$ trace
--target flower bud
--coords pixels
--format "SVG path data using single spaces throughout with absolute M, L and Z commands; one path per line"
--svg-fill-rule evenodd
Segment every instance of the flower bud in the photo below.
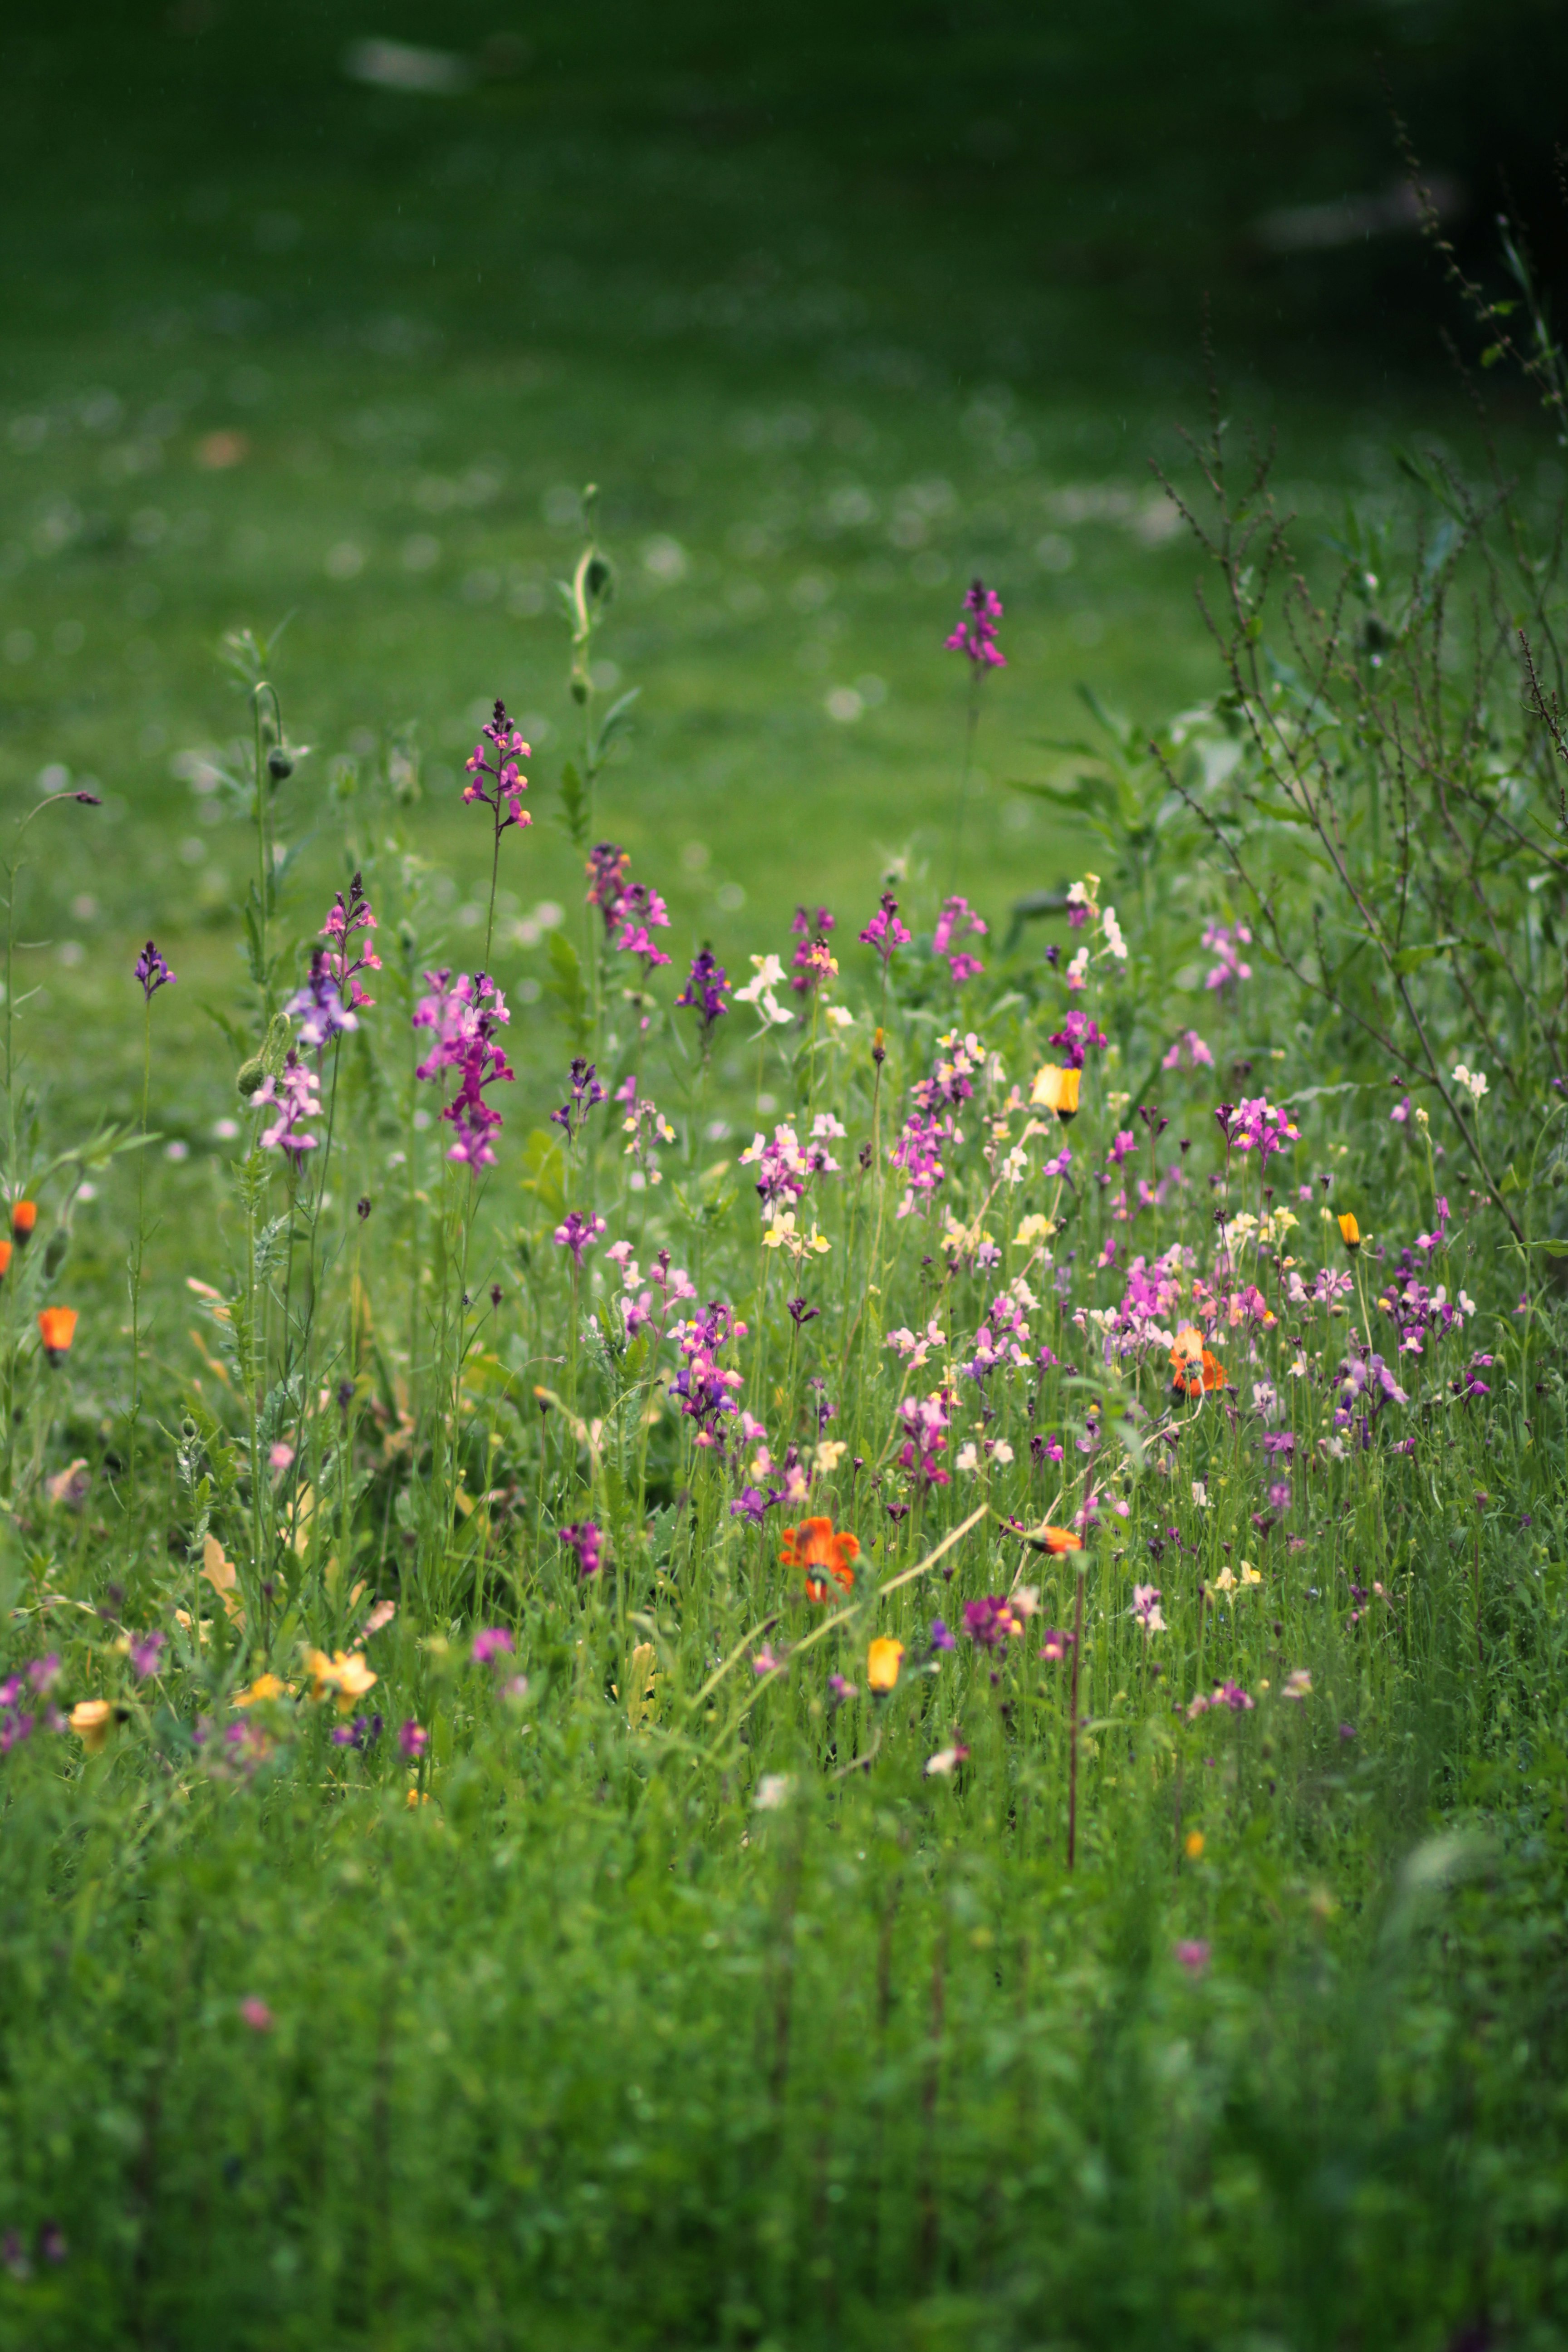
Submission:
M 293 757 L 283 745 L 276 745 L 268 751 L 266 763 L 268 772 L 275 785 L 288 779 L 292 774 L 294 768 Z

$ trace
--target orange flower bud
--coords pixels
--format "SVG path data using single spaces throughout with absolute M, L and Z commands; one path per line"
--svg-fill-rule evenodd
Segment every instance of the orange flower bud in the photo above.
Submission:
M 17 1200 L 12 1206 L 12 1228 L 16 1240 L 25 1243 L 32 1234 L 37 1224 L 37 1203 L 29 1200 Z
M 58 1364 L 70 1349 L 79 1316 L 76 1309 L 58 1307 L 40 1310 L 37 1320 L 42 1345 L 52 1364 Z

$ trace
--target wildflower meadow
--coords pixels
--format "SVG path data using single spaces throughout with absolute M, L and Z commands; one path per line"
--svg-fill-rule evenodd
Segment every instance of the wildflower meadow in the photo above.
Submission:
M 1568 756 L 1560 518 L 1479 458 L 1409 457 L 1400 496 L 1308 539 L 1219 405 L 1162 492 L 1199 571 L 1213 689 L 1152 730 L 1085 696 L 1084 730 L 1007 783 L 1066 849 L 1019 848 L 1011 896 L 976 880 L 974 778 L 1019 668 L 1005 576 L 959 582 L 924 656 L 942 685 L 942 821 L 798 906 L 747 873 L 744 961 L 671 911 L 673 849 L 609 823 L 647 756 L 632 662 L 614 677 L 621 555 L 585 488 L 557 599 L 558 719 L 536 749 L 504 676 L 461 681 L 488 711 L 457 774 L 425 762 L 389 676 L 384 728 L 352 761 L 324 762 L 290 681 L 299 626 L 226 637 L 202 786 L 232 877 L 221 970 L 168 933 L 124 954 L 116 1021 L 135 1038 L 134 1108 L 100 1118 L 90 1071 L 41 1045 L 28 892 L 103 817 L 102 792 L 61 771 L 5 828 L 5 1213 L 0 1250 L 0 2343 L 20 2347 L 1276 2347 L 1557 2345 L 1568 2300 L 1563 1941 L 1568 1865 L 1563 1269 L 1568 1255 Z M 172 1009 L 200 989 L 203 1062 L 224 1089 L 207 1192 L 184 1221 L 168 1186 Z M 1523 261 L 1515 311 L 1458 288 L 1555 434 L 1568 423 L 1562 365 Z M 472 832 L 463 922 L 426 826 L 433 804 Z M 571 846 L 570 904 L 530 877 L 544 834 Z

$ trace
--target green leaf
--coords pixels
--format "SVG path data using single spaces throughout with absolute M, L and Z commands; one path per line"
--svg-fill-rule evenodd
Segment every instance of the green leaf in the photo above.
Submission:
M 560 783 L 562 805 L 558 820 L 578 850 L 585 851 L 588 817 L 587 793 L 580 772 L 574 761 L 569 760 L 563 764 Z
M 1406 948 L 1395 954 L 1392 961 L 1392 970 L 1397 975 L 1405 977 L 1438 955 L 1466 943 L 1458 938 L 1447 937 L 1437 940 Z
M 566 1169 L 565 1153 L 559 1138 L 542 1128 L 531 1130 L 523 1149 L 521 1182 L 523 1190 L 533 1193 L 550 1214 L 559 1217 L 564 1213 Z
M 550 934 L 547 952 L 551 973 L 545 984 L 546 993 L 552 998 L 571 1034 L 574 1046 L 581 1050 L 586 1042 L 589 1025 L 587 1003 L 580 961 L 575 949 L 563 930 L 555 929 Z

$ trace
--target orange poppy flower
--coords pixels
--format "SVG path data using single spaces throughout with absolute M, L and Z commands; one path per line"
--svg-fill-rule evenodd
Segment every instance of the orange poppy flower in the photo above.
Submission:
M 51 1364 L 58 1364 L 70 1349 L 78 1319 L 78 1310 L 58 1307 L 40 1310 L 37 1320 L 42 1344 Z
M 806 1518 L 799 1528 L 785 1528 L 780 1559 L 783 1566 L 805 1570 L 806 1598 L 816 1603 L 828 1599 L 828 1577 L 847 1591 L 853 1591 L 855 1577 L 851 1563 L 858 1558 L 860 1548 L 857 1537 L 848 1531 L 835 1532 L 830 1517 Z
M 1227 1384 L 1223 1366 L 1204 1343 L 1196 1327 L 1189 1325 L 1179 1328 L 1171 1354 L 1174 1388 L 1189 1397 L 1220 1389 Z
M 13 1244 L 9 1239 L 0 1240 L 0 1279 L 4 1277 L 8 1271 L 13 1251 Z
M 1082 1550 L 1084 1547 L 1079 1537 L 1073 1530 L 1047 1523 L 1034 1540 L 1047 1551 L 1053 1554 L 1062 1554 Z
M 19 1200 L 13 1203 L 12 1215 L 13 1234 L 18 1241 L 25 1242 L 32 1236 L 37 1222 L 37 1205 L 30 1200 Z

